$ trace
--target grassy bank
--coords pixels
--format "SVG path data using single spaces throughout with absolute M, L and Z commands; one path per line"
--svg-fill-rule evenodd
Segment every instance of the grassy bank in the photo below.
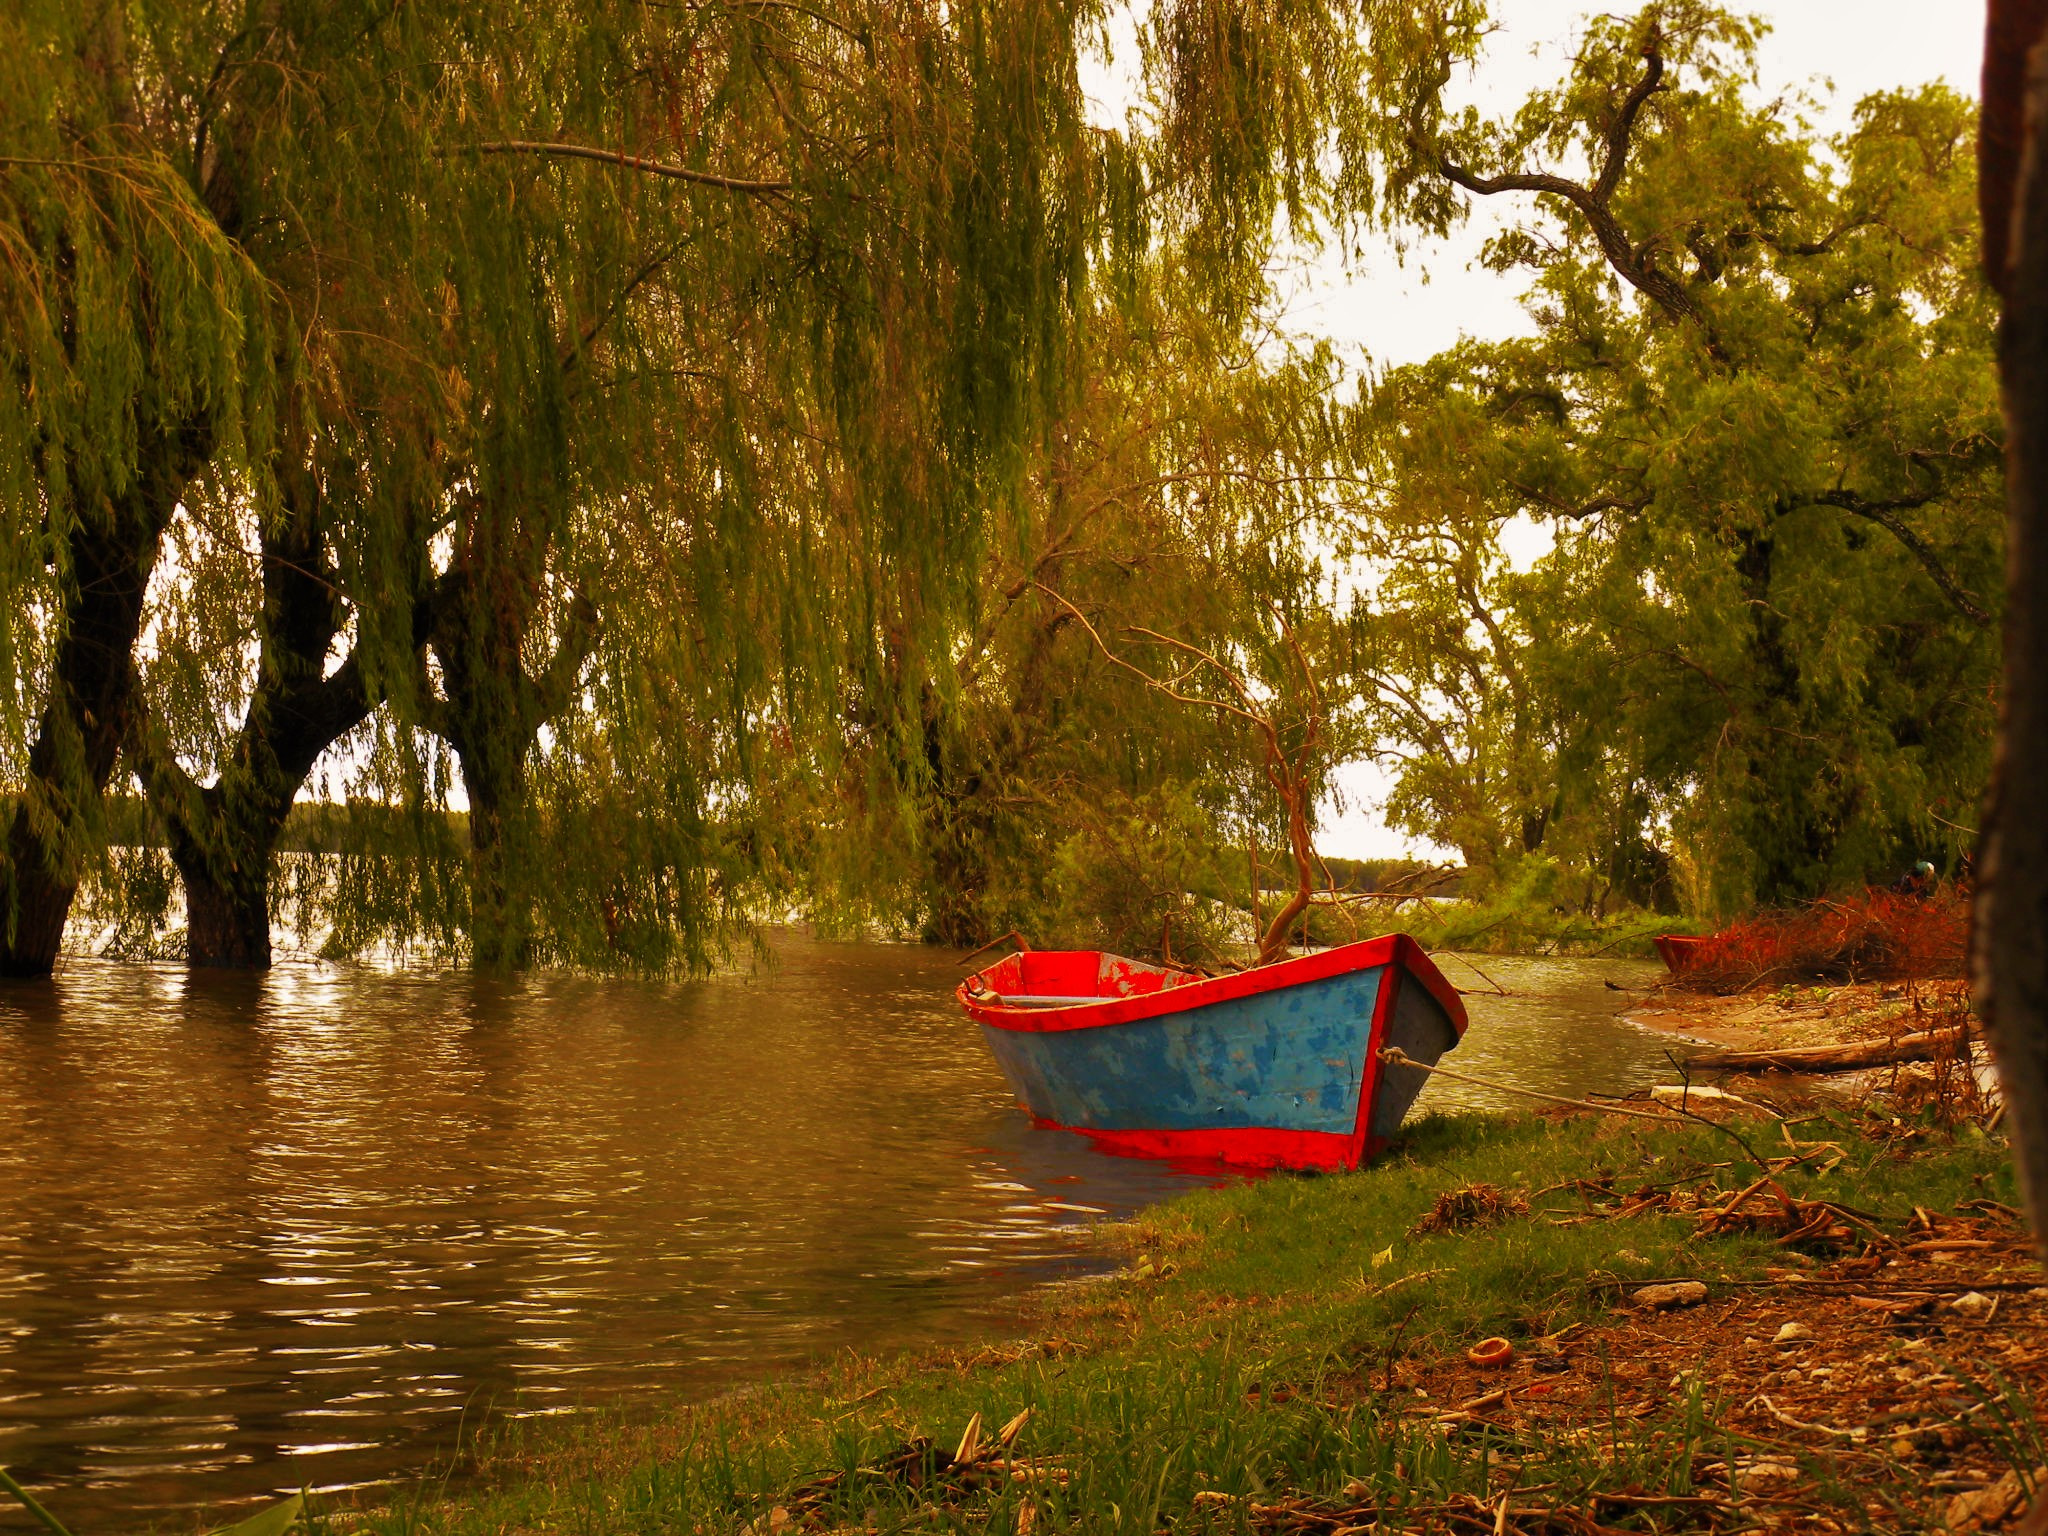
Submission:
M 1196 1194 L 1099 1235 L 1125 1266 L 1115 1277 L 1058 1291 L 1038 1308 L 1029 1337 L 964 1355 L 888 1360 L 848 1357 L 805 1379 L 632 1425 L 600 1419 L 499 1437 L 479 1447 L 473 1478 L 320 1523 L 384 1533 L 892 1530 L 1059 1531 L 1732 1530 L 1797 1520 L 1801 1529 L 1927 1530 L 1964 1496 L 1994 1502 L 2009 1468 L 2042 1460 L 2026 1399 L 2038 1399 L 2044 1363 L 2028 1354 L 2048 1314 L 2012 1221 L 2006 1155 L 1989 1139 L 1844 1113 L 1783 1131 L 1743 1133 L 1776 1171 L 1768 1185 L 1733 1140 L 1702 1126 L 1606 1118 L 1430 1119 L 1374 1169 L 1339 1178 L 1283 1178 Z M 1705 1281 L 1707 1300 L 1680 1312 L 1634 1301 L 1643 1283 L 1668 1279 Z M 1502 1370 L 1473 1366 L 1467 1349 L 1493 1334 L 1512 1340 L 1516 1357 Z

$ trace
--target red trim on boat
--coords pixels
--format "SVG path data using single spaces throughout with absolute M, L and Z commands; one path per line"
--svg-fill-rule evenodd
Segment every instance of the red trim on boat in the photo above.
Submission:
M 1385 1068 L 1379 1058 L 1402 984 L 1409 973 L 1404 965 L 1393 965 L 1388 968 L 1377 995 L 1369 1034 L 1365 1068 L 1354 1129 L 1349 1141 L 1349 1167 L 1360 1166 L 1380 1149 L 1367 1146 L 1369 1125 Z M 1461 1039 L 1465 1026 L 1462 1001 L 1452 1015 L 1458 1035 Z
M 1071 1127 L 1033 1116 L 1034 1123 L 1043 1128 L 1071 1131 L 1085 1137 L 1106 1153 L 1227 1166 L 1236 1169 L 1312 1169 L 1341 1170 L 1355 1166 L 1354 1137 L 1325 1132 L 1253 1127 L 1163 1130 L 1101 1130 Z
M 1698 957 L 1699 950 L 1708 942 L 1704 937 L 1686 935 L 1667 934 L 1654 936 L 1652 942 L 1670 972 L 1677 974 L 1687 970 Z
M 964 1010 L 979 1023 L 1016 1032 L 1053 1032 L 1135 1022 L 1392 963 L 1394 975 L 1404 972 L 1419 981 L 1443 1007 L 1460 1039 L 1468 1026 L 1463 1000 L 1411 936 L 1394 934 L 1337 947 L 1237 973 L 1191 981 L 1143 994 L 1105 997 L 1099 1001 L 1052 1007 L 1008 1006 L 987 1001 L 987 992 L 1004 990 L 987 986 L 980 972 L 961 983 L 956 994 Z M 1376 1007 L 1373 1048 L 1378 1049 L 1380 1018 Z M 1382 1007 L 1393 987 L 1381 988 Z M 969 989 L 979 986 L 988 988 L 979 995 Z

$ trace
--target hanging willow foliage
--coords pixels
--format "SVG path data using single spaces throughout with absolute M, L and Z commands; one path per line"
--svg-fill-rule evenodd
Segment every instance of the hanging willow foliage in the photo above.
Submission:
M 947 660 L 979 626 L 993 531 L 1025 539 L 1081 401 L 1102 294 L 1134 304 L 1155 253 L 1175 251 L 1175 304 L 1228 332 L 1256 304 L 1275 221 L 1446 216 L 1415 158 L 1448 65 L 1471 49 L 1482 6 L 1176 4 L 1156 9 L 1144 57 L 1154 130 L 1110 134 L 1088 125 L 1077 60 L 1102 7 L 1048 0 L 937 4 L 492 4 L 446 9 L 270 0 L 243 11 L 129 2 L 82 22 L 54 4 L 9 13 L 4 238 L 19 252 L 4 303 L 19 313 L 0 440 L 10 541 L 6 709 L 33 750 L 12 762 L 7 969 L 48 969 L 82 864 L 106 841 L 96 807 L 123 753 L 181 878 L 195 963 L 267 964 L 277 850 L 294 842 L 293 897 L 338 948 L 388 940 L 465 950 L 485 968 L 548 957 L 695 964 L 788 830 L 762 821 L 779 754 L 831 771 L 850 716 L 910 769 L 889 779 L 906 807 L 927 791 L 929 700 L 957 692 Z M 1265 593 L 1288 562 L 1233 534 L 1215 555 L 1222 584 Z M 286 823 L 321 762 L 352 784 L 358 813 Z

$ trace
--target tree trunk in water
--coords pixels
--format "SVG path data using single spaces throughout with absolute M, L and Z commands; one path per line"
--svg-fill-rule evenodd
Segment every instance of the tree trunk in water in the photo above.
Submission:
M 50 692 L 29 758 L 30 787 L 15 809 L 6 851 L 13 909 L 0 945 L 0 975 L 44 976 L 53 969 L 78 881 L 78 841 L 116 762 L 132 684 L 132 651 L 156 543 L 152 535 L 144 551 L 128 550 L 98 532 L 81 532 L 74 542 L 76 593 L 54 661 Z
M 223 884 L 212 881 L 203 869 L 183 864 L 178 865 L 187 900 L 188 963 L 198 968 L 267 969 L 271 964 L 270 917 L 268 905 L 268 851 L 263 868 L 254 880 Z
M 458 548 L 456 563 L 435 583 L 430 634 L 447 697 L 434 708 L 435 728 L 457 755 L 467 799 L 471 854 L 470 931 L 472 966 L 483 972 L 504 972 L 531 964 L 536 940 L 535 890 L 540 874 L 528 798 L 528 756 L 535 749 L 541 727 L 568 706 L 584 664 L 594 650 L 601 630 L 595 606 L 577 593 L 561 616 L 555 650 L 538 676 L 530 676 L 521 655 L 527 638 L 541 618 L 539 564 L 526 573 L 482 557 L 465 564 L 466 552 Z
M 532 960 L 533 922 L 531 895 L 524 883 L 529 863 L 517 819 L 525 807 L 524 743 L 514 752 L 457 749 L 469 806 L 471 912 L 470 929 L 473 968 L 484 973 L 503 973 L 526 966 Z
M 318 479 L 297 465 L 279 469 L 282 516 L 269 523 L 262 536 L 264 602 L 257 684 L 232 750 L 213 785 L 200 789 L 147 729 L 132 733 L 130 746 L 153 807 L 166 827 L 187 900 L 187 963 L 200 968 L 263 969 L 271 964 L 269 880 L 275 849 L 298 792 L 320 754 L 369 716 L 373 702 L 354 653 L 330 674 L 324 673 L 327 656 L 346 619 L 339 574 L 327 560 Z
M 139 766 L 152 803 L 170 833 L 171 852 L 187 897 L 187 963 L 199 968 L 262 969 L 271 965 L 269 881 L 275 850 L 298 791 L 320 754 L 369 715 L 371 705 L 353 657 L 325 680 L 265 666 L 266 679 L 252 701 L 234 751 L 215 784 L 200 790 L 165 753 Z
M 2009 227 L 2011 242 L 1987 248 L 1987 265 L 2007 299 L 2000 337 L 2000 365 L 2007 429 L 2008 500 L 2004 694 L 2000 734 L 1979 867 L 1974 940 L 1975 992 L 2006 1094 L 2019 1177 L 2038 1246 L 2048 1255 L 2048 792 L 2048 574 L 2048 73 L 2048 50 L 2041 45 L 2048 7 L 2037 0 L 1995 0 L 1990 10 L 1984 88 L 1984 195 L 1988 240 Z M 2048 1500 L 2034 1511 L 2034 1529 L 2048 1522 Z
M 50 689 L 30 755 L 27 786 L 12 815 L 0 877 L 0 976 L 47 976 L 54 967 L 79 876 L 80 840 L 89 834 L 126 733 L 133 691 L 133 649 L 161 537 L 186 486 L 211 451 L 206 427 L 189 422 L 146 434 L 134 478 L 126 491 L 83 518 L 70 540 L 71 584 L 52 666 Z

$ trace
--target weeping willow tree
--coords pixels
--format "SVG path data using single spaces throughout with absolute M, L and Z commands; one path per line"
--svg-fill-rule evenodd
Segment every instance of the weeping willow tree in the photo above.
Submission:
M 273 288 L 248 248 L 242 150 L 259 130 L 260 105 L 246 118 L 212 95 L 187 118 L 188 133 L 166 143 L 157 107 L 169 92 L 199 92 L 207 77 L 198 55 L 164 47 L 120 10 L 25 4 L 0 19 L 0 306 L 0 585 L 0 749 L 8 791 L 0 972 L 35 975 L 51 968 L 81 871 L 105 838 L 100 794 L 113 774 L 133 706 L 133 652 L 162 534 L 187 490 L 205 473 L 259 473 L 269 444 L 278 376 L 289 371 L 290 340 Z
M 1181 304 L 1183 273 L 1156 250 L 1125 271 L 1087 317 L 1086 350 L 1027 475 L 992 527 L 974 606 L 937 651 L 912 643 L 908 621 L 891 616 L 885 647 L 863 671 L 875 692 L 851 696 L 846 737 L 791 760 L 774 819 L 791 830 L 776 853 L 826 912 L 920 932 L 937 941 L 974 946 L 1009 928 L 1144 952 L 1221 953 L 1269 868 L 1248 868 L 1246 850 L 1287 848 L 1287 809 L 1264 776 L 1262 741 L 1210 707 L 1233 702 L 1226 671 L 1291 691 L 1298 674 L 1281 641 L 1275 607 L 1298 629 L 1329 631 L 1318 536 L 1330 532 L 1344 479 L 1331 465 L 1339 443 L 1339 368 L 1325 349 L 1250 344 L 1236 327 Z M 1146 685 L 1142 675 L 1179 673 L 1197 649 L 1222 664 L 1169 693 Z
M 88 28 L 60 9 L 18 15 L 13 59 L 63 62 L 22 92 L 9 160 L 17 275 L 8 508 L 29 557 L 12 572 L 10 708 L 49 717 L 21 782 L 9 868 L 16 970 L 48 969 L 117 752 L 143 777 L 186 888 L 193 960 L 256 965 L 268 960 L 269 868 L 287 810 L 320 754 L 371 716 L 387 744 L 436 733 L 459 763 L 471 854 L 462 925 L 480 964 L 513 964 L 530 953 L 535 895 L 563 885 L 528 780 L 537 755 L 555 754 L 548 783 L 589 788 L 576 758 L 663 766 L 643 808 L 686 828 L 750 731 L 771 678 L 785 703 L 818 709 L 859 607 L 848 577 L 917 581 L 939 611 L 1044 378 L 1054 375 L 1099 164 L 1077 117 L 1072 10 L 697 9 L 495 7 L 450 17 L 281 4 L 227 17 L 114 6 Z M 144 597 L 165 531 L 179 523 L 181 561 L 151 594 L 147 710 L 132 708 Z M 772 466 L 775 433 L 823 445 L 825 461 Z M 418 772 L 385 781 L 399 797 L 431 801 L 447 785 Z M 661 860 L 664 879 L 698 857 L 684 845 Z
M 269 7 L 179 39 L 203 92 L 161 70 L 156 117 L 188 135 L 185 145 L 167 130 L 164 155 L 203 167 L 224 121 L 234 128 L 242 249 L 262 268 L 290 339 L 269 440 L 247 463 L 216 462 L 192 485 L 169 531 L 176 575 L 155 587 L 145 615 L 150 635 L 123 750 L 146 792 L 187 899 L 187 957 L 196 965 L 259 966 L 269 963 L 272 854 L 311 766 L 386 700 L 408 707 L 420 641 L 425 542 L 435 514 L 453 388 L 428 347 L 444 323 L 449 248 L 441 222 L 453 179 L 424 132 L 446 102 L 438 56 L 454 42 L 380 6 Z
M 86 24 L 58 7 L 13 12 L 8 234 L 22 252 L 8 300 L 33 322 L 10 339 L 9 514 L 31 556 L 11 572 L 10 707 L 51 741 L 9 769 L 19 794 L 9 872 L 13 968 L 48 968 L 80 866 L 104 840 L 97 808 L 120 753 L 142 779 L 185 887 L 194 961 L 263 964 L 276 842 L 310 768 L 339 751 L 392 814 L 329 823 L 377 828 L 387 859 L 340 860 L 319 899 L 338 931 L 456 937 L 486 967 L 602 944 L 642 959 L 693 955 L 707 898 L 760 865 L 762 761 L 865 709 L 903 742 L 923 732 L 924 664 L 974 627 L 989 530 L 1014 519 L 1068 405 L 1093 273 L 1168 236 L 1190 253 L 1183 301 L 1223 324 L 1246 312 L 1278 213 L 1304 226 L 1339 194 L 1313 125 L 1342 108 L 1347 185 L 1364 188 L 1406 130 L 1357 104 L 1408 87 L 1446 28 L 1392 5 L 1290 18 L 1204 4 L 1159 11 L 1145 51 L 1161 132 L 1109 134 L 1086 125 L 1075 64 L 1094 6 L 481 7 L 450 15 L 276 2 L 214 13 L 124 4 Z M 463 878 L 445 879 L 450 827 L 467 828 Z M 75 506 L 113 507 L 95 546 Z M 147 595 L 146 708 L 134 707 Z M 180 557 L 151 587 L 167 528 Z M 110 339 L 73 348 L 79 314 Z M 459 778 L 464 816 L 438 814 Z

